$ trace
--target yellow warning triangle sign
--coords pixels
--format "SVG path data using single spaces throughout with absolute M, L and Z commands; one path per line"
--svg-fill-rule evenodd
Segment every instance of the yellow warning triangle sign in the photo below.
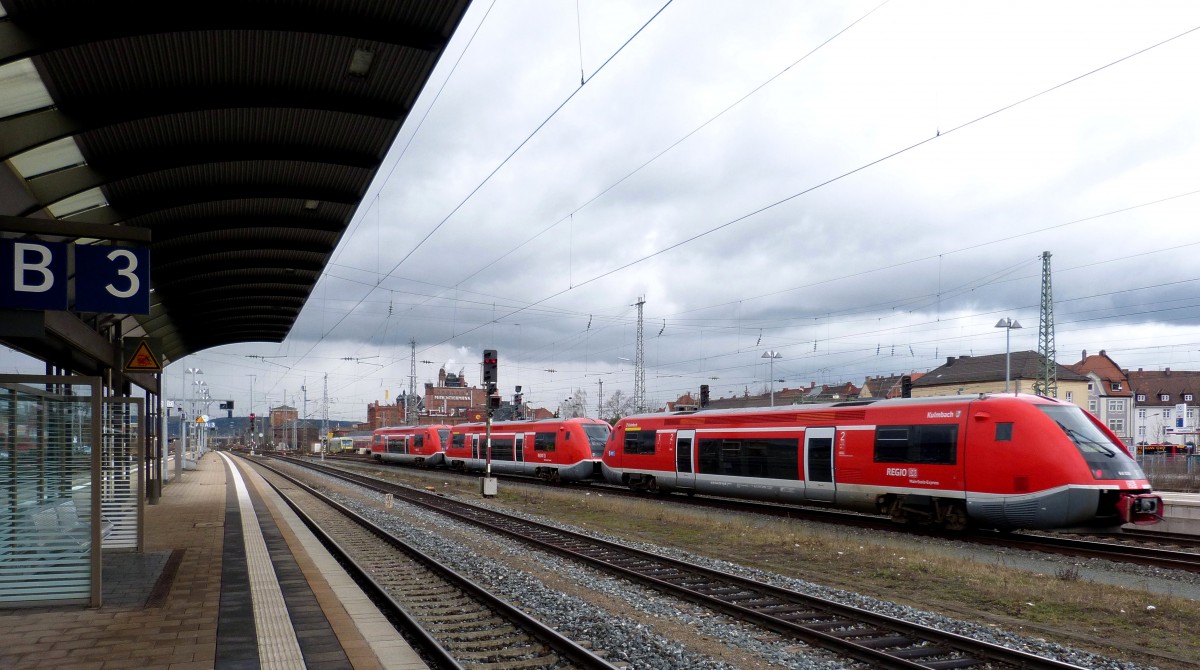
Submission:
M 127 372 L 161 372 L 162 368 L 161 364 L 148 345 L 144 340 L 138 343 L 131 356 L 129 356 L 126 362 L 125 368 Z

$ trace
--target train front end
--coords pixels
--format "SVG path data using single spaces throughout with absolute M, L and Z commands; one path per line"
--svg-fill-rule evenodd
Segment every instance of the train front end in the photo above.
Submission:
M 1093 525 L 1154 524 L 1162 520 L 1163 503 L 1160 496 L 1152 492 L 1149 481 L 1140 466 L 1117 437 L 1090 414 L 1071 404 L 1063 403 L 1055 405 L 1039 405 L 1038 409 L 1054 421 L 1082 457 L 1089 473 L 1081 483 L 1098 494 L 1095 516 L 1091 521 Z

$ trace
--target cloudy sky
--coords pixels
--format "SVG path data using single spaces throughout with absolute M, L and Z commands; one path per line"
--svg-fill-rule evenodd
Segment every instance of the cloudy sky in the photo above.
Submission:
M 1200 2 L 1057 2 L 677 0 L 475 0 L 293 331 L 285 343 L 222 347 L 198 353 L 167 367 L 167 397 L 187 397 L 192 377 L 183 370 L 198 367 L 214 398 L 234 399 L 242 416 L 253 392 L 256 411 L 287 401 L 317 415 L 327 383 L 331 419 L 365 419 L 367 403 L 392 401 L 409 386 L 411 342 L 415 341 L 417 389 L 443 366 L 477 383 L 482 349 L 498 349 L 502 392 L 522 384 L 527 402 L 552 408 L 582 390 L 593 409 L 600 391 L 632 393 L 639 297 L 643 297 L 647 400 L 654 407 L 707 383 L 715 397 L 764 391 L 773 373 L 777 389 L 928 370 L 952 356 L 1003 353 L 1006 334 L 996 320 L 1012 316 L 1025 327 L 1011 332 L 1013 351 L 1037 349 L 1043 251 L 1051 254 L 1057 360 L 1065 364 L 1102 349 L 1124 367 L 1200 369 Z M 772 369 L 762 354 L 779 352 Z

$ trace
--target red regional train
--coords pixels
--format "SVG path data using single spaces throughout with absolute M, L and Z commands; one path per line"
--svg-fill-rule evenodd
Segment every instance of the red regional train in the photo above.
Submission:
M 450 440 L 450 426 L 437 424 L 433 425 L 399 426 L 379 428 L 374 431 L 371 452 L 375 460 L 387 463 L 396 463 L 432 467 L 443 465 L 445 461 L 445 446 Z
M 588 418 L 494 422 L 491 427 L 491 469 L 493 473 L 533 475 L 552 481 L 584 481 L 600 475 L 600 458 L 612 427 L 604 421 Z M 484 471 L 487 463 L 486 424 L 479 422 L 456 425 L 450 428 L 450 442 L 445 448 L 445 463 L 449 468 Z
M 1162 503 L 1134 458 L 1111 431 L 1074 404 L 1034 395 L 984 394 L 969 396 L 862 401 L 765 409 L 709 410 L 689 413 L 632 416 L 619 420 L 603 453 L 602 468 L 606 481 L 639 489 L 687 492 L 797 503 L 816 503 L 889 516 L 898 521 L 930 523 L 957 530 L 970 526 L 1005 529 L 1054 529 L 1115 527 L 1123 523 L 1152 524 L 1161 520 Z

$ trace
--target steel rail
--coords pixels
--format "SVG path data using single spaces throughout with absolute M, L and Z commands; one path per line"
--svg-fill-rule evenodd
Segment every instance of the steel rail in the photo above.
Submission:
M 616 666 L 589 651 L 550 627 L 399 538 L 394 536 L 359 514 L 300 481 L 293 476 L 267 464 L 259 459 L 247 459 L 252 463 L 268 470 L 317 499 L 381 540 L 457 587 L 582 669 L 587 670 L 616 670 Z M 387 591 L 352 554 L 323 529 L 284 491 L 268 480 L 274 490 L 344 563 L 352 567 L 356 578 L 361 577 L 402 619 L 424 643 L 428 644 L 441 667 L 458 669 L 463 667 L 443 645 L 399 603 L 395 601 Z M 475 667 L 486 667 L 476 662 Z
M 636 581 L 779 633 L 787 634 L 879 668 L 964 668 L 1002 664 L 1007 667 L 1080 670 L 1079 666 L 890 617 L 644 551 L 376 479 L 299 460 L 286 459 L 301 466 L 437 511 Z

